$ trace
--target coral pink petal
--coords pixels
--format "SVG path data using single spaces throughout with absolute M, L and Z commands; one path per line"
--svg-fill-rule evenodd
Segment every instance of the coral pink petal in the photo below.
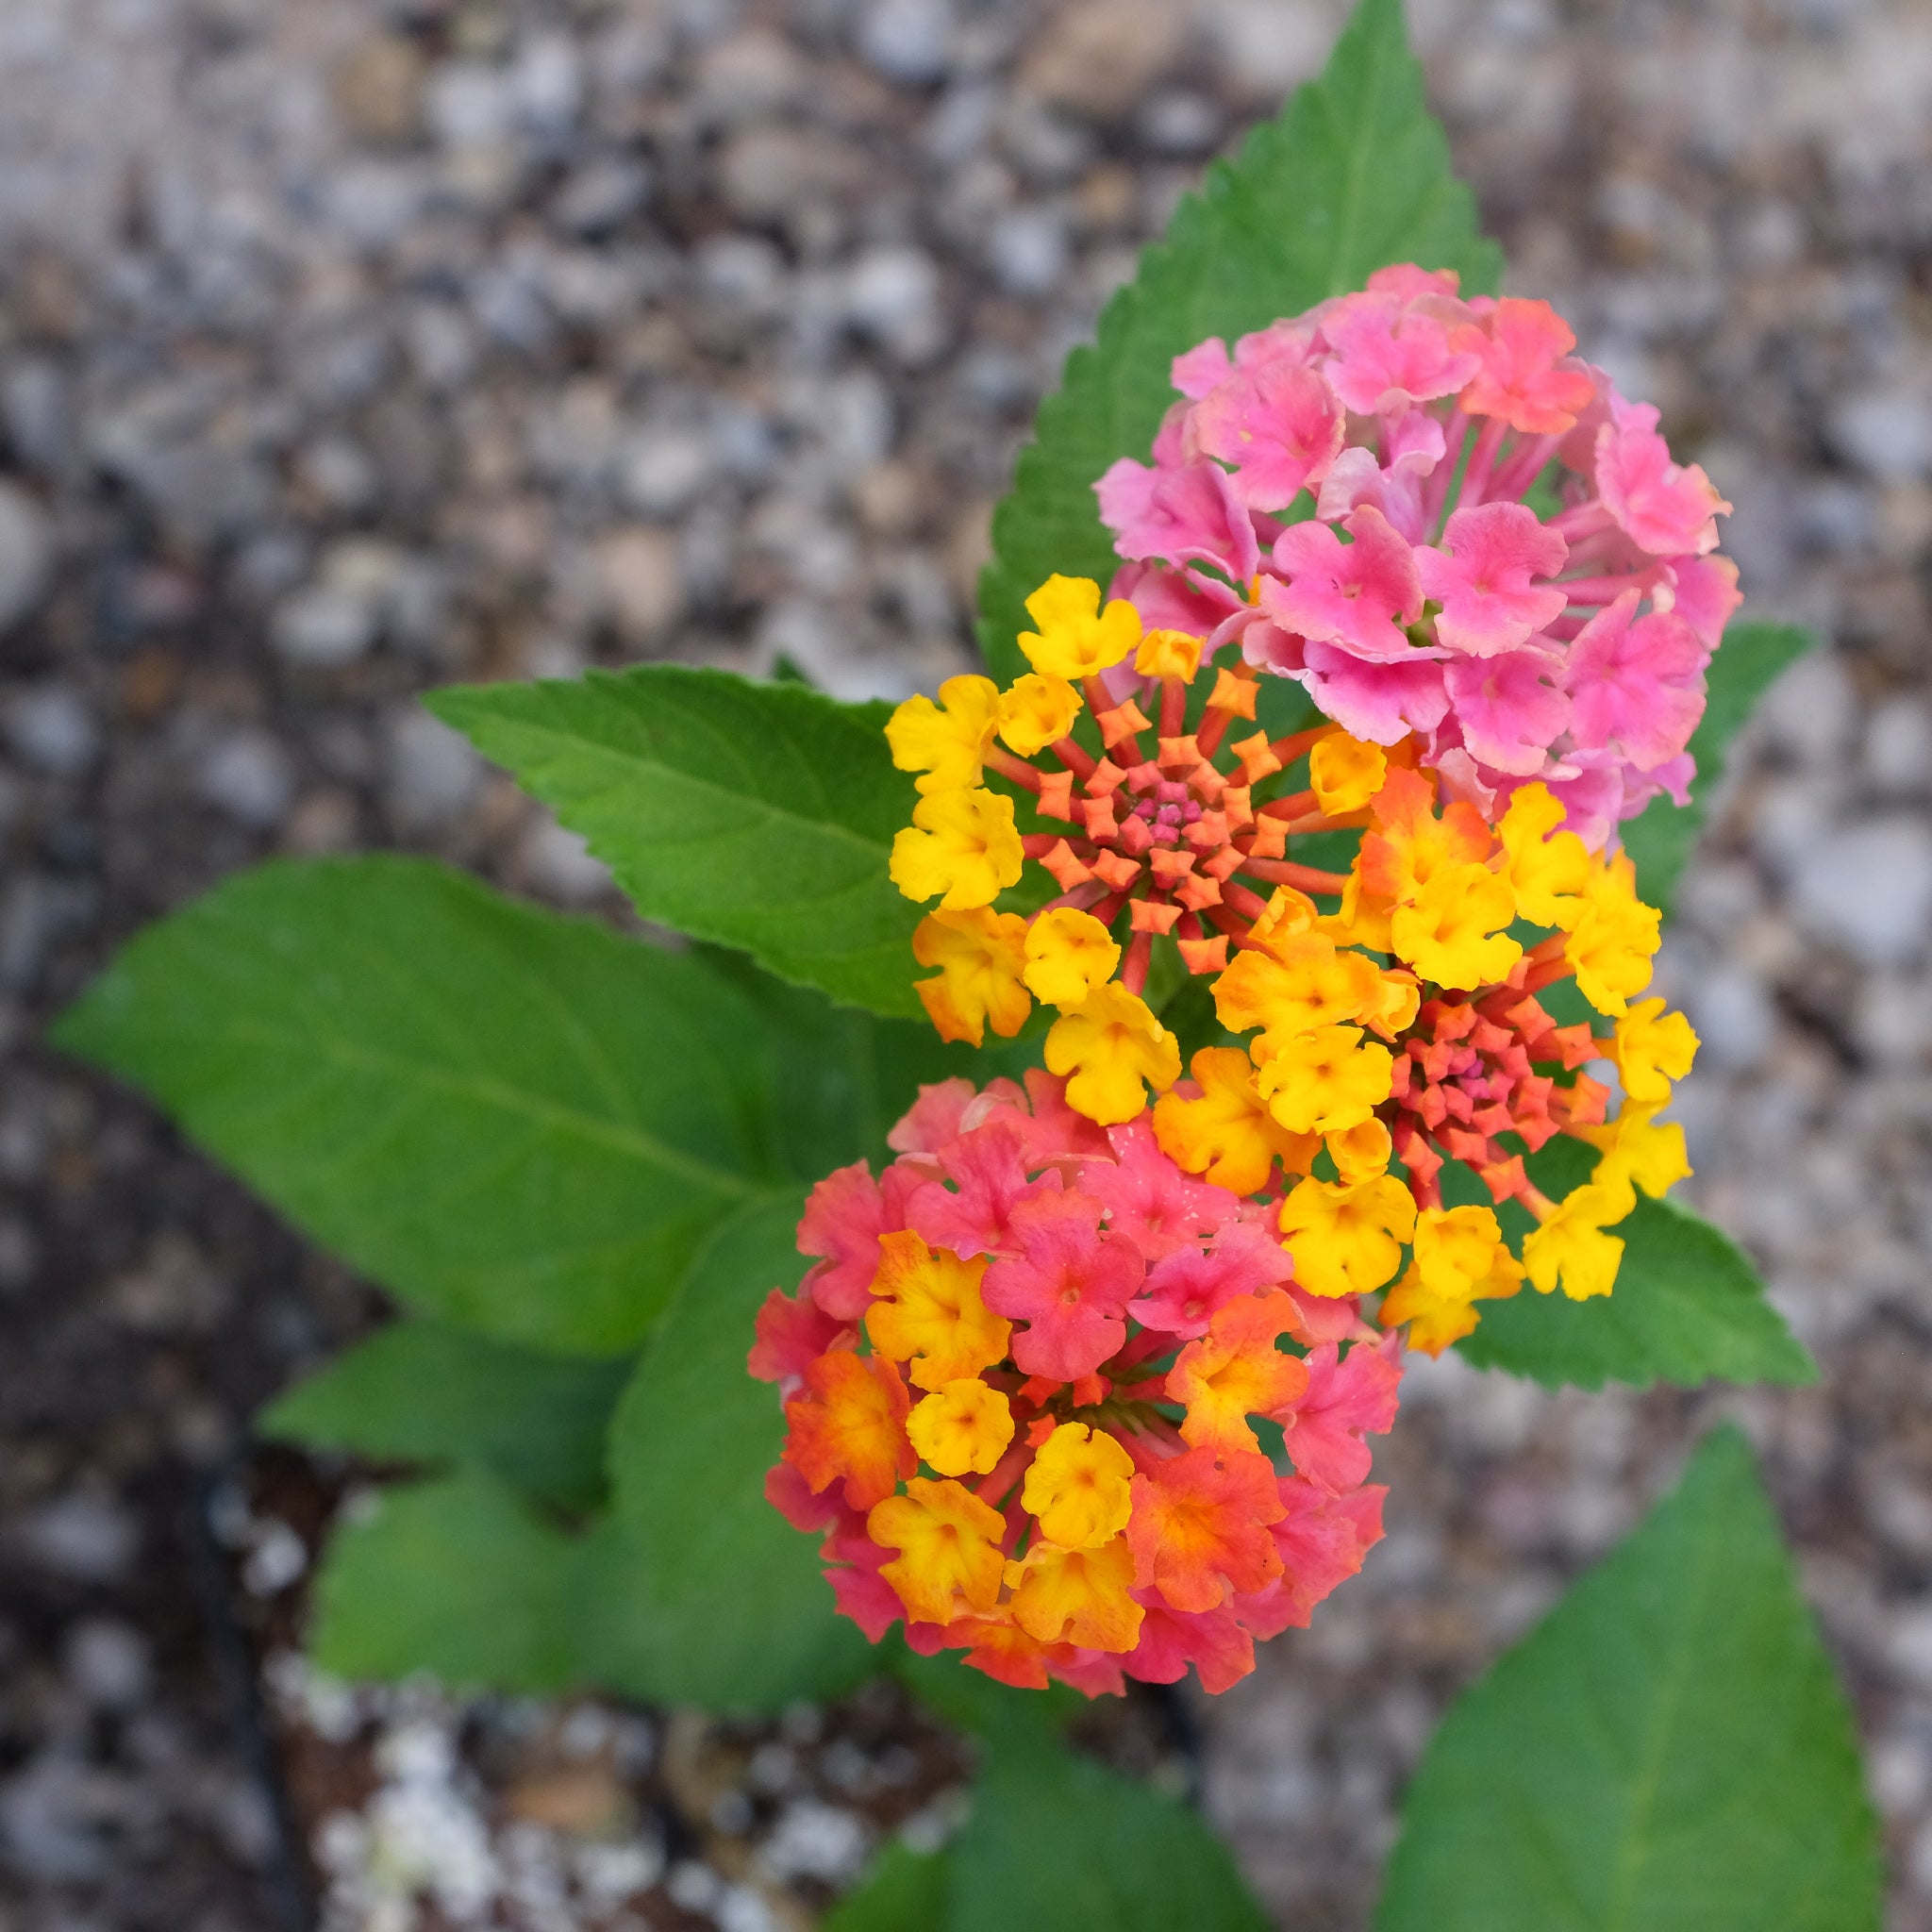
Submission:
M 1110 1235 L 1131 1241 L 1150 1265 L 1175 1249 L 1199 1241 L 1238 1219 L 1241 1203 L 1232 1192 L 1185 1174 L 1162 1150 L 1145 1117 L 1108 1131 L 1115 1160 L 1081 1168 L 1078 1182 L 1081 1191 L 1098 1200 L 1108 1211 Z
M 1011 1234 L 1020 1253 L 1002 1256 L 990 1266 L 981 1283 L 982 1299 L 993 1312 L 1029 1324 L 1012 1337 L 1011 1357 L 1022 1373 L 1067 1382 L 1094 1372 L 1124 1343 L 1126 1307 L 1140 1288 L 1145 1268 L 1133 1243 L 1100 1235 L 1101 1202 L 1080 1193 L 1055 1193 L 1025 1201 L 1013 1209 Z
M 1354 1343 L 1343 1357 L 1333 1342 L 1315 1346 L 1306 1357 L 1309 1379 L 1301 1396 L 1274 1418 L 1283 1424 L 1286 1449 L 1301 1477 L 1335 1493 L 1359 1486 L 1369 1474 L 1373 1457 L 1363 1436 L 1389 1430 L 1396 1415 L 1402 1370 L 1400 1338 L 1392 1336 L 1380 1344 Z

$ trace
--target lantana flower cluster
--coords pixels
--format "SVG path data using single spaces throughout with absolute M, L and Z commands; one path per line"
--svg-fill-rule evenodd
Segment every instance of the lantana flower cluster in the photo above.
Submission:
M 1267 1219 L 1230 1189 L 1191 1176 L 1163 1151 L 1147 1119 L 1104 1129 L 1067 1104 L 1065 1081 L 1040 1072 L 975 1091 L 962 1078 L 927 1088 L 890 1138 L 900 1156 L 876 1180 L 863 1162 L 832 1174 L 814 1191 L 800 1228 L 800 1248 L 819 1258 L 793 1299 L 774 1290 L 760 1314 L 751 1371 L 780 1385 L 789 1433 L 766 1492 L 800 1530 L 824 1532 L 823 1551 L 839 1606 L 876 1642 L 900 1619 L 915 1650 L 965 1649 L 970 1662 L 1005 1682 L 1038 1689 L 1055 1676 L 1091 1693 L 1180 1678 L 1191 1663 L 1209 1690 L 1222 1690 L 1253 1669 L 1255 1641 L 1301 1624 L 1380 1537 L 1383 1490 L 1369 1485 L 1368 1433 L 1388 1430 L 1396 1410 L 1402 1345 L 1363 1322 L 1357 1296 L 1318 1297 L 1303 1290 Z M 1271 1429 L 1290 1472 L 1266 1455 L 1256 1424 Z
M 1661 792 L 1684 803 L 1708 659 L 1739 598 L 1713 521 L 1724 506 L 1700 469 L 1674 462 L 1649 408 L 1623 400 L 1544 303 L 1458 299 L 1454 275 L 1402 266 L 1302 317 L 1183 354 L 1151 464 L 1116 462 L 1096 487 L 1122 564 L 1111 585 L 1057 575 L 1027 599 L 1026 671 L 1008 685 L 964 675 L 898 708 L 886 737 L 919 797 L 890 860 L 900 891 L 931 907 L 913 935 L 917 991 L 941 1036 L 979 1046 L 1052 1010 L 1029 1088 L 933 1089 L 901 1125 L 886 1174 L 835 1174 L 812 1200 L 799 1245 L 823 1259 L 796 1301 L 768 1307 L 755 1363 L 786 1388 L 790 1435 L 772 1497 L 800 1526 L 822 1529 L 841 1606 L 874 1633 L 903 1613 L 915 1644 L 967 1646 L 972 1661 L 1016 1683 L 1174 1676 L 1191 1660 L 1212 1690 L 1357 1566 L 1380 1524 L 1363 1435 L 1389 1426 L 1403 1348 L 1439 1354 L 1524 1285 L 1581 1301 L 1614 1290 L 1627 1215 L 1690 1172 L 1681 1128 L 1659 1120 L 1698 1045 L 1687 1020 L 1646 992 L 1660 930 L 1615 828 Z M 1204 980 L 1218 1028 L 1184 1060 L 1168 1003 L 1191 974 Z M 1558 1135 L 1593 1151 L 1589 1179 L 1556 1194 L 1537 1155 Z

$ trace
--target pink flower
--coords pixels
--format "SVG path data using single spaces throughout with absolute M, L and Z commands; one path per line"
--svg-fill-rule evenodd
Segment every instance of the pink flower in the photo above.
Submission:
M 1336 1495 L 1298 1476 L 1281 1478 L 1280 1495 L 1287 1513 L 1270 1527 L 1284 1565 L 1283 1574 L 1262 1591 L 1235 1598 L 1235 1609 L 1257 1638 L 1265 1641 L 1291 1627 L 1308 1627 L 1314 1607 L 1349 1577 L 1358 1573 L 1368 1550 L 1384 1536 L 1381 1514 L 1387 1488 L 1371 1486 Z
M 1115 533 L 1117 552 L 1127 559 L 1161 558 L 1171 563 L 1206 562 L 1224 572 L 1237 583 L 1245 583 L 1257 568 L 1259 554 L 1254 528 L 1245 508 L 1236 498 L 1228 475 L 1216 463 L 1205 459 L 1170 469 L 1153 469 L 1123 457 L 1105 473 L 1095 488 L 1102 520 Z
M 1593 617 L 1571 646 L 1567 669 L 1573 712 L 1573 735 L 1583 747 L 1617 750 L 1641 769 L 1656 767 L 1682 753 L 1704 709 L 1706 652 L 1689 623 L 1673 614 L 1656 612 L 1636 619 L 1637 592 L 1627 590 Z
M 1342 408 L 1323 376 L 1303 366 L 1277 361 L 1237 374 L 1200 403 L 1193 414 L 1194 438 L 1202 452 L 1233 466 L 1233 493 L 1250 509 L 1265 510 L 1285 508 L 1307 484 L 1318 483 L 1341 447 L 1344 425 Z
M 1305 644 L 1300 680 L 1322 711 L 1360 741 L 1393 745 L 1411 731 L 1433 733 L 1448 712 L 1449 701 L 1441 666 L 1431 652 L 1411 651 L 1408 662 L 1365 662 L 1338 646 L 1312 641 Z
M 1235 367 L 1224 339 L 1217 336 L 1209 338 L 1174 358 L 1171 367 L 1171 380 L 1174 388 L 1184 397 L 1196 401 L 1206 397 L 1234 375 Z
M 1458 398 L 1460 408 L 1470 413 L 1500 418 L 1517 430 L 1539 435 L 1559 435 L 1571 430 L 1595 395 L 1596 384 L 1586 368 L 1565 360 L 1575 347 L 1574 335 L 1546 302 L 1505 297 L 1489 309 L 1482 324 L 1467 325 L 1454 331 L 1453 346 L 1474 355 L 1481 366 Z
M 1413 553 L 1424 594 L 1443 607 L 1436 621 L 1437 640 L 1452 649 L 1480 658 L 1515 650 L 1562 613 L 1567 600 L 1561 588 L 1531 586 L 1531 576 L 1553 577 L 1565 567 L 1569 547 L 1560 534 L 1544 526 L 1531 509 L 1520 503 L 1500 502 L 1457 511 L 1448 518 L 1442 547 L 1422 546 Z
M 917 1186 L 907 1204 L 907 1222 L 933 1247 L 946 1247 L 964 1259 L 993 1252 L 1007 1243 L 1009 1219 L 1019 1203 L 1060 1187 L 1058 1174 L 1029 1183 L 1025 1171 L 1022 1134 L 1011 1121 L 997 1120 L 970 1131 L 942 1150 L 941 1158 L 946 1176 L 957 1185 L 957 1192 L 935 1180 Z
M 967 1107 L 979 1096 L 971 1082 L 962 1075 L 920 1087 L 913 1106 L 888 1133 L 887 1144 L 897 1153 L 912 1155 L 933 1155 L 962 1133 L 961 1118 Z
M 1667 568 L 1668 592 L 1653 591 L 1653 601 L 1658 608 L 1668 608 L 1690 625 L 1707 653 L 1717 649 L 1729 618 L 1743 601 L 1738 587 L 1738 567 L 1730 559 L 1714 557 L 1672 558 Z
M 1394 293 L 1378 291 L 1344 298 L 1324 324 L 1324 332 L 1337 354 L 1327 373 L 1334 389 L 1350 409 L 1364 414 L 1386 414 L 1458 391 L 1480 367 L 1477 357 L 1452 345 L 1450 328 L 1439 317 L 1410 306 Z
M 1279 624 L 1309 640 L 1333 643 L 1360 658 L 1374 662 L 1400 662 L 1413 658 L 1417 649 L 1404 627 L 1420 618 L 1423 596 L 1413 551 L 1380 510 L 1365 504 L 1352 512 L 1344 525 L 1354 540 L 1345 545 L 1331 527 L 1316 520 L 1289 526 L 1274 542 L 1274 561 L 1288 582 L 1264 577 L 1260 587 L 1260 606 Z
M 829 1314 L 807 1295 L 791 1297 L 774 1288 L 756 1317 L 756 1341 L 748 1356 L 747 1370 L 755 1378 L 780 1384 L 782 1392 L 789 1397 L 802 1381 L 807 1364 L 839 1344 L 849 1345 L 857 1331 L 848 1324 Z
M 1146 629 L 1169 628 L 1206 638 L 1231 616 L 1248 610 L 1238 593 L 1220 580 L 1200 578 L 1193 572 L 1170 570 L 1150 561 L 1125 563 L 1116 574 L 1108 591 L 1109 598 L 1125 598 L 1134 604 Z M 1123 661 L 1131 671 L 1131 658 Z
M 906 1225 L 899 1210 L 905 1192 L 903 1175 L 894 1190 L 891 1203 L 863 1160 L 828 1174 L 812 1191 L 799 1226 L 798 1248 L 802 1254 L 827 1257 L 808 1272 L 801 1289 L 823 1311 L 841 1322 L 858 1321 L 871 1302 L 871 1284 L 878 1266 L 878 1235 Z
M 1185 1174 L 1159 1147 L 1145 1115 L 1129 1124 L 1108 1130 L 1117 1164 L 1095 1164 L 1081 1169 L 1078 1187 L 1107 1208 L 1110 1236 L 1131 1241 L 1149 1265 L 1175 1250 L 1208 1236 L 1239 1216 L 1241 1203 L 1235 1194 Z
M 1142 1293 L 1127 1310 L 1141 1325 L 1191 1341 L 1207 1335 L 1212 1314 L 1241 1295 L 1256 1293 L 1291 1279 L 1293 1265 L 1285 1249 L 1260 1226 L 1243 1220 L 1223 1226 L 1208 1250 L 1191 1244 L 1173 1250 L 1149 1268 Z
M 1030 1324 L 1011 1337 L 1011 1357 L 1023 1374 L 1068 1382 L 1094 1372 L 1125 1341 L 1125 1307 L 1140 1287 L 1145 1267 L 1132 1241 L 1101 1238 L 1101 1202 L 1081 1193 L 1050 1193 L 1019 1204 L 1012 1213 L 1011 1235 L 1019 1253 L 994 1260 L 980 1286 L 985 1305 L 996 1313 Z
M 1572 701 L 1554 681 L 1562 672 L 1561 660 L 1545 651 L 1525 649 L 1485 658 L 1454 659 L 1443 668 L 1448 699 L 1468 751 L 1481 763 L 1502 773 L 1529 777 L 1541 770 L 1547 750 L 1572 722 Z
M 1422 460 L 1426 452 L 1408 451 L 1396 466 L 1384 468 L 1374 451 L 1358 444 L 1342 449 L 1320 487 L 1316 514 L 1323 524 L 1341 522 L 1359 507 L 1370 507 L 1380 512 L 1407 541 L 1420 542 L 1428 521 L 1424 496 Z
M 1392 1425 L 1397 1410 L 1402 1368 L 1400 1338 L 1392 1335 L 1380 1344 L 1354 1343 L 1344 1357 L 1332 1342 L 1314 1347 L 1306 1359 L 1310 1380 L 1299 1400 L 1274 1417 L 1284 1427 L 1287 1450 L 1300 1476 L 1333 1493 L 1355 1489 L 1366 1479 L 1373 1456 L 1363 1438 L 1367 1433 L 1386 1433 Z
M 1179 1611 L 1168 1606 L 1158 1591 L 1150 1588 L 1133 1592 L 1145 1610 L 1138 1646 L 1123 1660 L 1125 1674 L 1141 1682 L 1172 1683 L 1181 1680 L 1191 1662 L 1199 1673 L 1203 1688 L 1212 1692 L 1226 1690 L 1254 1669 L 1253 1639 L 1226 1606 L 1201 1611 Z
M 1618 525 L 1641 548 L 1657 557 L 1703 556 L 1719 543 L 1714 515 L 1731 510 L 1699 465 L 1679 466 L 1671 459 L 1666 441 L 1655 429 L 1659 414 L 1654 406 L 1630 404 L 1613 397 L 1610 419 L 1598 433 L 1595 449 L 1595 478 L 1602 499 Z

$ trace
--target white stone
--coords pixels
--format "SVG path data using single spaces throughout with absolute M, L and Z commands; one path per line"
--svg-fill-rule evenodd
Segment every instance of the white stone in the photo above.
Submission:
M 627 441 L 618 460 L 619 484 L 625 500 L 641 511 L 657 516 L 673 517 L 688 508 L 706 488 L 715 473 L 716 458 L 710 441 L 700 429 L 668 426 L 641 430 Z
M 855 326 L 875 338 L 904 361 L 916 362 L 929 358 L 942 343 L 944 330 L 939 311 L 940 276 L 937 265 L 926 252 L 914 246 L 890 245 L 873 249 L 855 261 L 847 275 L 844 293 L 846 317 Z
M 387 801 L 400 829 L 420 834 L 451 822 L 469 805 L 483 780 L 483 763 L 466 739 L 427 712 L 411 706 L 393 713 L 385 721 L 383 741 Z
M 31 495 L 12 482 L 0 478 L 0 635 L 12 628 L 36 608 L 47 585 L 53 558 L 52 534 L 44 512 Z
M 75 776 L 92 766 L 99 752 L 99 729 L 87 704 L 79 693 L 66 685 L 49 684 L 20 691 L 8 701 L 4 716 L 7 737 L 16 752 L 25 761 L 55 776 Z
M 947 71 L 955 25 L 948 0 L 877 0 L 867 11 L 859 28 L 857 45 L 864 60 L 891 79 L 910 86 L 925 85 L 941 79 Z
M 1828 425 L 1831 438 L 1841 453 L 1870 474 L 1888 480 L 1932 475 L 1932 399 L 1910 390 L 1868 391 L 1844 399 L 1831 413 Z
M 1818 939 L 1840 945 L 1869 966 L 1899 966 L 1920 956 L 1932 933 L 1932 831 L 1920 817 L 1901 814 L 1866 821 L 1830 834 L 1797 855 L 1792 878 L 1793 904 L 1800 919 Z
M 124 1709 L 139 1704 L 147 1693 L 152 1675 L 149 1647 L 138 1630 L 117 1619 L 92 1616 L 70 1627 L 63 1645 L 65 1667 L 71 1682 L 90 1706 L 105 1709 Z
M 218 739 L 200 758 L 195 775 L 196 790 L 206 801 L 240 823 L 256 829 L 271 828 L 284 817 L 294 795 L 295 773 L 288 753 L 272 734 L 259 727 L 244 725 Z
M 276 608 L 270 622 L 270 641 L 276 652 L 292 662 L 319 669 L 339 667 L 363 657 L 376 641 L 380 630 L 380 616 L 372 598 L 355 591 L 325 584 L 311 584 L 285 598 Z
M 1006 214 L 994 225 L 987 249 L 996 279 L 1008 292 L 1025 297 L 1038 297 L 1053 292 L 1067 272 L 1068 249 L 1063 224 L 1051 208 L 1026 208 Z

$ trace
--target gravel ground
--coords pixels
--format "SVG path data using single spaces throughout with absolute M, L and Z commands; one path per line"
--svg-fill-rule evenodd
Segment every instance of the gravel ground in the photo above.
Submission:
M 7 0 L 0 37 L 0 1927 L 26 1932 L 264 1926 L 272 1822 L 229 1745 L 178 1531 L 192 1474 L 233 1447 L 253 1404 L 372 1317 L 377 1302 L 195 1158 L 141 1105 L 40 1049 L 39 1028 L 132 929 L 256 857 L 382 844 L 441 852 L 552 903 L 609 906 L 601 869 L 410 702 L 429 684 L 668 656 L 758 669 L 783 653 L 841 694 L 900 693 L 955 670 L 988 513 L 1040 391 L 1202 162 L 1320 60 L 1341 10 L 1325 0 Z M 1417 1373 L 1389 1447 L 1391 1539 L 1308 1634 L 1273 1645 L 1256 1680 L 1205 1710 L 1208 1802 L 1284 1924 L 1359 1927 L 1402 1780 L 1445 1699 L 1642 1510 L 1713 1412 L 1740 1414 L 1756 1439 L 1859 1707 L 1894 1855 L 1894 1927 L 1932 1929 L 1932 1295 L 1923 1264 L 1932 1193 L 1932 670 L 1925 648 L 1932 475 L 1932 13 L 1914 0 L 1415 0 L 1434 94 L 1521 291 L 1545 294 L 1738 505 L 1727 540 L 1757 608 L 1818 623 L 1835 643 L 1779 688 L 1728 787 L 1663 969 L 1707 1041 L 1684 1097 L 1703 1204 L 1753 1248 L 1826 1371 L 1818 1389 L 1773 1395 L 1549 1397 L 1448 1365 Z

